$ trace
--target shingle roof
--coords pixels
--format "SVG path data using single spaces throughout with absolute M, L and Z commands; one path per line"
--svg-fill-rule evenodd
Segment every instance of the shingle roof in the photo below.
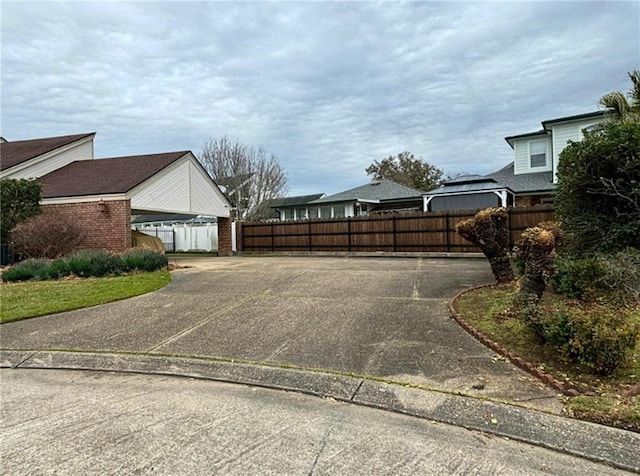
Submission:
M 92 160 L 86 160 L 73 162 L 38 179 L 43 187 L 43 198 L 63 197 L 125 193 L 146 180 L 190 152 L 186 151 Z
M 308 203 L 321 198 L 325 194 L 321 193 L 316 194 L 300 196 L 288 197 L 277 198 L 271 201 L 270 207 L 272 208 L 287 207 L 304 205 Z
M 322 198 L 311 202 L 315 204 L 325 203 L 344 202 L 359 200 L 390 200 L 408 198 L 420 198 L 424 192 L 387 180 L 382 180 L 369 183 L 365 185 Z
M 0 142 L 0 170 L 4 170 L 12 167 L 72 143 L 84 138 L 95 135 L 97 133 L 90 133 L 62 136 L 46 138 L 16 141 Z
M 550 171 L 544 172 L 529 173 L 514 175 L 514 162 L 511 163 L 499 170 L 487 176 L 493 178 L 499 183 L 504 185 L 512 190 L 516 193 L 553 191 L 556 187 L 553 181 L 553 172 Z

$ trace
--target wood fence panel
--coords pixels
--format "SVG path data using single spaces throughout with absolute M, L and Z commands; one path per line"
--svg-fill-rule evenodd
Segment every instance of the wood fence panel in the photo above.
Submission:
M 456 233 L 456 224 L 463 220 L 473 217 L 476 211 L 464 211 L 406 214 L 386 216 L 375 216 L 294 222 L 256 223 L 243 223 L 238 237 L 241 251 L 253 252 L 303 251 L 308 252 L 322 251 L 347 252 L 477 252 L 481 250 L 464 239 Z M 523 230 L 544 221 L 553 220 L 553 209 L 550 205 L 528 208 L 509 208 L 509 225 L 512 246 L 519 238 Z

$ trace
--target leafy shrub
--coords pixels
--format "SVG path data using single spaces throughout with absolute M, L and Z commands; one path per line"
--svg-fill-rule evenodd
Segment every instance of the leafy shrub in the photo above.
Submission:
M 584 298 L 591 293 L 606 294 L 629 304 L 640 304 L 640 250 L 629 248 L 614 254 L 597 254 L 589 258 L 576 259 L 566 256 L 556 257 L 554 274 L 550 277 L 553 290 L 570 298 Z
M 12 247 L 19 254 L 28 258 L 45 258 L 54 259 L 67 254 L 78 248 L 85 237 L 82 229 L 72 217 L 54 212 L 48 212 L 34 217 L 18 225 L 11 234 Z
M 40 213 L 39 203 L 41 199 L 41 185 L 36 181 L 25 179 L 18 179 L 2 178 L 0 181 L 0 236 L 2 243 L 7 243 L 10 234 L 19 223 L 23 222 Z
M 571 239 L 570 244 L 574 251 L 583 255 L 598 251 L 613 252 L 627 247 L 640 248 L 640 186 L 640 161 L 637 154 L 640 149 L 640 123 L 628 122 L 617 123 L 609 122 L 597 131 L 585 133 L 585 138 L 579 142 L 572 142 L 561 152 L 558 164 L 558 184 L 555 202 L 557 215 Z
M 552 286 L 555 291 L 569 298 L 582 298 L 591 290 L 595 289 L 597 282 L 604 276 L 605 271 L 600 261 L 595 258 L 572 259 L 569 257 L 563 257 L 555 259 L 555 269 L 550 281 Z
M 574 300 L 562 304 L 537 306 L 535 311 L 525 312 L 523 316 L 525 321 L 540 338 L 540 342 L 555 348 L 561 356 L 578 363 L 596 374 L 609 375 L 617 368 L 623 366 L 633 354 L 640 334 L 640 310 L 634 307 L 614 306 L 610 303 L 582 302 Z
M 43 271 L 50 266 L 51 261 L 46 259 L 28 259 L 14 265 L 3 271 L 2 276 L 3 281 L 7 282 L 18 281 L 24 281 L 34 279 L 43 279 L 42 277 Z
M 80 250 L 64 258 L 63 261 L 70 273 L 80 277 L 90 277 L 88 276 L 101 277 L 110 274 L 119 274 L 122 269 L 122 264 L 118 256 L 103 250 Z
M 155 250 L 139 248 L 135 248 L 124 252 L 120 256 L 122 266 L 124 271 L 134 271 L 136 270 L 152 272 L 163 268 L 168 265 L 168 260 L 165 255 Z

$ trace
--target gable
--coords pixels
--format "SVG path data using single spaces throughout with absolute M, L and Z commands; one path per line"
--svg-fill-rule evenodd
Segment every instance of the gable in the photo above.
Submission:
M 93 146 L 94 133 L 76 135 L 0 143 L 0 177 L 19 179 L 24 178 L 38 178 L 78 160 L 90 160 L 94 159 Z
M 130 198 L 132 211 L 139 210 L 170 213 L 185 213 L 223 217 L 230 216 L 231 205 L 215 183 L 202 168 L 190 151 L 178 161 L 143 182 L 126 194 Z

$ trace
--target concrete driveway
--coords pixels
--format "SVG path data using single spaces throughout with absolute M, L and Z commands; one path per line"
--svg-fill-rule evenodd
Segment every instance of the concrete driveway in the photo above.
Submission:
M 183 356 L 202 356 L 349 373 L 423 385 L 434 389 L 506 400 L 559 413 L 562 406 L 554 391 L 502 359 L 470 337 L 448 316 L 447 303 L 459 290 L 493 281 L 488 263 L 481 259 L 278 257 L 233 257 L 178 260 L 178 264 L 191 267 L 175 271 L 172 283 L 156 293 L 102 306 L 2 325 L 2 349 L 85 350 Z

